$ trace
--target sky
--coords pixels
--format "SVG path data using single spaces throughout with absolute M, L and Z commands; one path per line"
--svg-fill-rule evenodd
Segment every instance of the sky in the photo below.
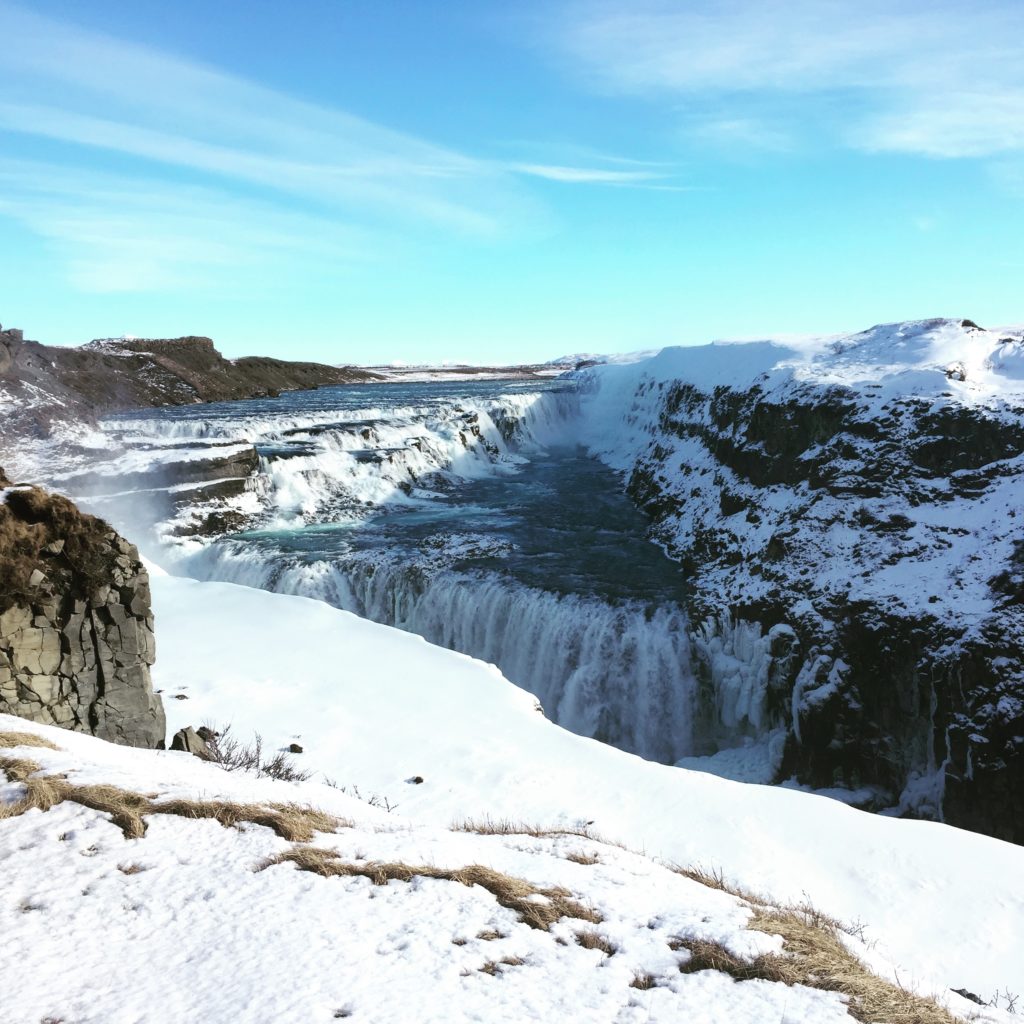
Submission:
M 95 337 L 210 335 L 226 355 L 263 354 L 340 363 L 534 362 L 570 353 L 627 351 L 725 338 L 856 331 L 880 322 L 935 316 L 969 317 L 985 326 L 1024 322 L 1024 4 L 1017 0 L 521 0 L 515 4 L 468 0 L 176 0 L 0 0 L 0 321 L 48 344 L 77 344 Z

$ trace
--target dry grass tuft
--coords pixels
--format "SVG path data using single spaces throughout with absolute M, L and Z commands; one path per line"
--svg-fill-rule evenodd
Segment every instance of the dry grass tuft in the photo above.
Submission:
M 575 863 L 583 865 L 592 865 L 600 863 L 600 857 L 595 853 L 588 853 L 581 851 L 574 851 L 564 855 L 564 859 L 568 860 Z
M 376 885 L 385 885 L 391 881 L 408 882 L 417 877 L 451 881 L 470 887 L 478 885 L 490 892 L 502 906 L 515 912 L 523 923 L 540 930 L 548 930 L 552 924 L 564 917 L 599 923 L 603 920 L 598 913 L 575 900 L 567 890 L 560 888 L 540 888 L 525 880 L 508 875 L 482 865 L 471 865 L 458 869 L 447 869 L 424 865 L 413 866 L 402 863 L 367 862 L 359 864 L 342 861 L 334 851 L 315 851 L 311 848 L 299 847 L 285 852 L 267 862 L 263 868 L 286 862 L 295 863 L 301 870 L 309 870 L 327 877 L 366 877 Z
M 125 838 L 132 839 L 142 838 L 145 834 L 146 824 L 141 816 L 151 809 L 150 801 L 144 796 L 109 785 L 75 786 L 64 781 L 64 799 L 101 812 L 108 813 L 113 823 L 120 827 Z
M 682 940 L 678 948 L 686 948 L 690 954 L 690 958 L 679 965 L 680 973 L 689 974 L 709 970 L 718 971 L 729 975 L 739 982 L 757 979 L 792 984 L 799 982 L 799 971 L 788 959 L 777 955 L 764 954 L 751 961 L 742 960 L 716 941 L 702 939 Z
M 130 876 L 140 873 L 146 870 L 144 866 L 137 862 L 132 863 L 122 864 L 118 864 L 118 869 L 122 874 Z
M 675 873 L 688 878 L 708 888 L 727 893 L 753 905 L 771 905 L 771 901 L 765 897 L 736 883 L 727 881 L 721 869 L 706 868 L 701 865 L 686 866 L 670 863 L 665 866 Z
M 807 908 L 756 909 L 750 928 L 782 936 L 788 960 L 795 960 L 799 965 L 799 984 L 841 993 L 849 997 L 850 1014 L 862 1022 L 885 1021 L 889 1024 L 955 1024 L 956 1018 L 933 1000 L 921 996 L 872 973 L 842 942 L 839 929 L 834 920 Z
M 73 802 L 92 809 L 110 814 L 112 821 L 120 827 L 126 838 L 138 838 L 145 834 L 145 824 L 140 817 L 149 806 L 149 801 L 143 796 L 107 785 L 74 786 L 62 775 L 42 776 L 38 774 L 42 769 L 35 761 L 0 756 L 0 768 L 10 781 L 22 783 L 26 788 L 26 794 L 20 801 L 0 807 L 0 817 L 9 818 L 21 815 L 32 808 L 45 812 L 65 801 Z
M 507 819 L 494 819 L 487 817 L 480 819 L 466 819 L 454 823 L 451 827 L 452 831 L 464 832 L 485 835 L 525 835 L 535 838 L 551 838 L 563 836 L 576 836 L 606 845 L 610 845 L 625 849 L 623 845 L 593 832 L 587 825 L 571 826 L 539 826 Z
M 488 961 L 477 971 L 493 976 L 499 973 L 503 965 L 512 966 L 522 966 L 527 962 L 519 957 L 505 957 L 498 961 Z
M 506 934 L 497 930 L 487 929 L 478 933 L 476 937 L 478 940 L 491 941 L 507 938 Z
M 656 987 L 656 980 L 655 976 L 647 972 L 636 971 L 632 980 L 630 983 L 630 987 L 641 990 L 648 990 Z
M 41 767 L 33 760 L 0 756 L 0 768 L 10 781 L 25 784 L 27 792 L 22 799 L 12 804 L 0 805 L 0 818 L 16 817 L 33 808 L 46 811 L 66 800 L 109 815 L 127 839 L 140 838 L 146 833 L 145 815 L 166 814 L 195 819 L 213 818 L 225 827 L 236 827 L 247 822 L 271 828 L 276 834 L 290 842 L 309 842 L 317 832 L 334 832 L 351 824 L 317 809 L 293 804 L 275 804 L 268 807 L 224 801 L 205 801 L 178 799 L 155 802 L 153 798 L 108 785 L 75 785 L 61 775 L 40 776 Z
M 9 781 L 27 783 L 30 777 L 42 770 L 41 766 L 34 761 L 24 758 L 16 758 L 8 756 L 0 756 L 0 770 L 4 771 Z
M 241 804 L 225 801 L 207 801 L 176 799 L 152 804 L 149 809 L 153 813 L 167 814 L 196 819 L 214 819 L 225 827 L 236 827 L 245 822 L 269 827 L 280 837 L 291 842 L 309 842 L 316 832 L 334 832 L 340 827 L 348 827 L 350 824 L 316 809 L 293 804 L 284 804 L 267 807 L 251 804 Z
M 750 928 L 783 938 L 784 954 L 764 954 L 750 961 L 737 957 L 718 943 L 704 939 L 680 940 L 671 947 L 688 949 L 690 957 L 679 966 L 682 973 L 713 970 L 728 974 L 738 981 L 758 979 L 840 993 L 847 998 L 849 1013 L 857 1020 L 866 1023 L 884 1021 L 888 1024 L 957 1024 L 957 1019 L 933 1000 L 922 997 L 873 974 L 842 942 L 839 929 L 831 919 L 810 909 L 788 908 L 770 908 L 762 905 L 755 908 Z
M 29 759 L 9 757 L 0 757 L 0 772 L 5 773 L 9 781 L 23 784 L 26 789 L 25 795 L 14 803 L 0 804 L 0 820 L 16 817 L 33 808 L 46 811 L 64 799 L 64 779 L 60 776 L 37 776 L 42 769 L 38 763 Z
M 28 732 L 0 732 L 0 749 L 24 746 L 60 750 L 58 746 L 49 740 L 36 734 Z
M 614 955 L 617 951 L 618 947 L 605 937 L 595 930 L 587 929 L 576 933 L 575 938 L 578 945 L 587 949 L 596 949 L 601 951 L 608 956 Z

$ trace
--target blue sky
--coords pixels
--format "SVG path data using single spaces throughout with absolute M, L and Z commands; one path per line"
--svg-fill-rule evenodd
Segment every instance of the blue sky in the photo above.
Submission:
M 0 1 L 0 320 L 44 341 L 70 345 L 96 336 L 210 334 L 227 355 L 258 353 L 340 362 L 541 360 L 569 352 L 630 350 L 728 337 L 857 330 L 881 321 L 940 315 L 969 316 L 988 326 L 1024 319 L 1024 3 L 773 0 L 549 0 L 506 5 L 475 0 L 248 0 L 87 0 Z

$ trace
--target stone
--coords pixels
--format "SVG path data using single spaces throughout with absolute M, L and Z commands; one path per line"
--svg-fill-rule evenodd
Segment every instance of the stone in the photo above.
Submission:
M 184 751 L 205 760 L 213 760 L 212 754 L 206 741 L 191 726 L 178 731 L 172 738 L 170 749 L 177 751 Z

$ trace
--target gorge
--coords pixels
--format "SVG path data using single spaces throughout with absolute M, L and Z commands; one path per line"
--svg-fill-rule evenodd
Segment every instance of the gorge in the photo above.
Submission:
M 100 432 L 64 441 L 49 461 L 46 480 L 127 531 L 147 555 L 176 572 L 312 596 L 491 662 L 532 693 L 557 723 L 648 757 L 748 781 L 803 786 L 885 813 L 935 818 L 1020 842 L 1024 719 L 1021 699 L 1019 530 L 1013 498 L 1024 450 L 1018 332 L 991 334 L 966 321 L 921 321 L 797 345 L 768 342 L 675 349 L 636 364 L 593 367 L 554 381 L 354 384 L 263 399 L 107 416 Z

